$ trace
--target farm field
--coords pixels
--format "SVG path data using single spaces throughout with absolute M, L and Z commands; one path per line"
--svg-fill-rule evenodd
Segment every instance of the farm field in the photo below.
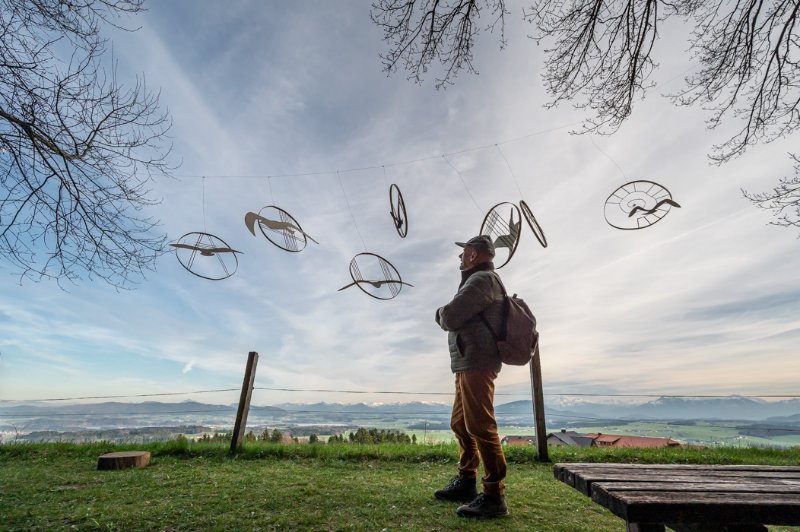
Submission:
M 638 422 L 621 425 L 610 425 L 570 427 L 566 430 L 582 433 L 601 433 L 639 436 L 672 438 L 684 444 L 691 445 L 734 447 L 776 447 L 783 448 L 800 446 L 800 435 L 777 436 L 769 438 L 764 438 L 741 434 L 737 428 L 742 423 L 708 422 L 692 422 L 684 424 L 645 422 Z M 415 434 L 418 442 L 441 443 L 455 441 L 452 432 L 448 430 L 428 430 L 427 432 L 419 431 L 407 431 L 408 435 Z M 498 430 L 501 436 L 510 435 L 533 435 L 533 427 L 511 426 L 499 426 Z M 547 433 L 560 431 L 561 427 L 547 427 Z
M 583 433 L 600 433 L 655 437 L 668 437 L 689 445 L 748 447 L 788 447 L 800 445 L 800 436 L 778 436 L 770 438 L 759 437 L 741 434 L 738 427 L 743 424 L 736 422 L 688 422 L 684 424 L 672 423 L 639 422 L 615 426 L 611 425 L 571 427 L 567 430 Z M 548 432 L 554 431 L 548 428 Z

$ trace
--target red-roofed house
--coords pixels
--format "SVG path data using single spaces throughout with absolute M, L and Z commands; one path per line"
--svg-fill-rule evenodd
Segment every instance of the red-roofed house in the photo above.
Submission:
M 598 447 L 629 448 L 655 448 L 676 447 L 680 446 L 680 443 L 670 438 L 663 438 L 606 434 L 598 433 L 588 433 L 586 437 L 592 438 Z

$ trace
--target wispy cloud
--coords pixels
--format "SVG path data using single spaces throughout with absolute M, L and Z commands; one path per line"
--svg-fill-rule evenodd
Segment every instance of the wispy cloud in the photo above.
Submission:
M 401 76 L 384 77 L 379 64 L 380 33 L 369 24 L 364 6 L 248 3 L 234 5 L 187 3 L 180 10 L 168 3 L 152 5 L 139 32 L 119 36 L 116 49 L 121 63 L 132 71 L 144 70 L 173 112 L 176 151 L 185 161 L 177 179 L 156 179 L 156 192 L 164 201 L 155 211 L 172 239 L 186 232 L 208 230 L 243 252 L 235 276 L 215 283 L 192 277 L 168 254 L 138 291 L 119 294 L 99 285 L 84 284 L 65 294 L 44 283 L 0 287 L 0 388 L 12 398 L 94 390 L 148 391 L 229 387 L 240 382 L 248 350 L 261 353 L 256 386 L 438 392 L 452 389 L 445 334 L 433 323 L 433 311 L 454 295 L 459 280 L 456 241 L 476 235 L 486 210 L 497 202 L 527 199 L 551 244 L 542 249 L 526 226 L 515 258 L 501 273 L 510 289 L 529 300 L 540 322 L 545 387 L 549 392 L 586 391 L 688 392 L 699 391 L 761 392 L 796 382 L 800 253 L 793 235 L 764 224 L 769 220 L 742 200 L 738 187 L 763 188 L 789 169 L 781 142 L 753 151 L 721 168 L 707 166 L 706 153 L 712 138 L 699 117 L 655 98 L 638 104 L 633 117 L 616 135 L 591 139 L 552 127 L 578 123 L 582 113 L 572 109 L 543 110 L 537 50 L 522 24 L 507 29 L 519 42 L 501 52 L 489 47 L 481 53 L 481 76 L 465 76 L 446 92 L 408 83 Z M 619 185 L 634 178 L 663 182 L 682 206 L 646 231 L 619 232 L 605 224 L 601 202 Z M 349 282 L 350 258 L 366 249 L 388 258 L 411 284 L 394 301 L 375 301 L 356 290 L 336 291 Z M 300 253 L 285 253 L 244 228 L 243 214 L 274 203 L 290 212 L 317 241 Z M 401 186 L 409 212 L 409 237 L 400 240 L 389 217 L 388 182 Z M 525 393 L 529 386 L 526 368 L 503 368 L 497 389 Z M 263 401 L 352 400 L 351 395 L 287 394 L 260 392 Z M 41 367 L 69 371 L 68 384 L 54 372 L 32 380 Z M 197 179 L 203 175 L 263 176 Z M 493 143 L 519 138 L 502 146 L 502 155 Z M 273 177 L 308 172 L 313 176 Z

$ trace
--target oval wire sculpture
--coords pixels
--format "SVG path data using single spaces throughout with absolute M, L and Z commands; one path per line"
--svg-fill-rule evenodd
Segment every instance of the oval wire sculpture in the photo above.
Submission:
M 256 221 L 262 234 L 275 246 L 287 252 L 299 252 L 305 249 L 308 240 L 318 243 L 300 227 L 299 222 L 283 209 L 273 205 L 269 205 L 261 209 L 258 214 L 249 211 L 245 216 L 245 224 L 255 237 L 255 227 Z M 270 209 L 276 211 L 278 220 L 272 219 L 277 216 L 268 217 L 265 215 L 270 213 Z
M 521 217 L 518 206 L 509 202 L 501 202 L 490 209 L 481 224 L 480 235 L 487 235 L 492 238 L 495 248 L 496 254 L 498 249 L 503 248 L 508 249 L 508 256 L 503 263 L 495 267 L 499 269 L 506 265 L 512 258 L 518 246 L 521 234 Z M 509 220 L 507 223 L 498 211 L 501 206 L 509 206 Z M 513 221 L 515 213 L 517 221 Z
M 618 229 L 625 230 L 633 230 L 642 229 L 654 224 L 666 215 L 672 207 L 680 208 L 679 204 L 672 200 L 671 193 L 663 186 L 655 182 L 644 180 L 640 180 L 627 183 L 619 187 L 606 199 L 604 207 L 604 215 L 608 224 Z
M 537 239 L 544 248 L 548 246 L 546 238 L 541 228 L 528 205 L 524 200 L 521 200 L 519 204 L 520 209 L 528 224 Z
M 238 268 L 238 259 L 235 255 L 242 252 L 233 249 L 222 239 L 214 235 L 203 232 L 189 232 L 180 237 L 177 242 L 169 245 L 176 248 L 176 256 L 180 264 L 188 271 L 194 275 L 209 280 L 221 280 L 229 277 L 235 273 Z M 215 262 L 205 260 L 198 265 L 194 263 L 198 254 L 202 257 L 217 257 Z M 222 273 L 206 272 L 206 269 L 213 269 L 209 263 L 218 264 Z M 226 258 L 232 256 L 232 261 Z
M 391 212 L 390 212 L 393 222 L 398 233 L 401 238 L 406 238 L 408 231 L 408 221 L 406 209 L 403 197 L 399 187 L 395 184 L 391 184 L 389 191 Z
M 384 300 L 392 299 L 400 293 L 403 285 L 412 286 L 412 285 L 403 281 L 398 271 L 389 261 L 378 255 L 373 253 L 364 252 L 354 256 L 350 264 L 350 274 L 353 282 L 339 289 L 341 291 L 346 289 L 355 285 L 365 293 L 370 296 L 377 299 Z M 374 257 L 378 268 L 376 269 L 373 264 L 367 274 L 378 274 L 379 267 L 382 279 L 365 279 L 358 264 L 358 257 Z M 381 293 L 377 295 L 369 291 L 365 288 L 364 284 L 371 286 L 380 291 L 388 292 L 388 295 L 384 297 Z M 381 290 L 386 287 L 386 291 Z

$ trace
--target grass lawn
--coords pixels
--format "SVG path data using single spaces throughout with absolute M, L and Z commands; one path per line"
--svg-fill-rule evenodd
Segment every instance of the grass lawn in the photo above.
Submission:
M 107 444 L 79 445 L 53 444 L 0 446 L 0 530 L 58 530 L 62 529 L 127 530 L 398 530 L 506 530 L 623 531 L 624 522 L 552 477 L 552 465 L 536 463 L 531 449 L 510 448 L 507 501 L 512 515 L 508 518 L 478 522 L 455 517 L 455 504 L 434 500 L 431 491 L 442 486 L 455 471 L 457 451 L 454 445 L 423 446 L 305 445 L 248 444 L 236 459 L 228 458 L 222 445 L 166 443 L 136 446 L 154 453 L 149 468 L 119 471 L 96 471 L 96 458 L 105 452 L 132 448 Z M 800 451 L 735 451 L 629 452 L 552 450 L 554 461 L 639 461 L 650 462 L 777 463 L 798 464 Z

